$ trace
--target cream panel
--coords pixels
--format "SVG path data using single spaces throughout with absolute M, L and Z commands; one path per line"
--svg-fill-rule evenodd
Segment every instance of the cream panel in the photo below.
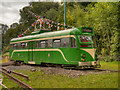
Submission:
M 94 59 L 95 59 L 95 55 L 96 49 L 81 49 L 84 50 L 90 54 L 93 58 Z

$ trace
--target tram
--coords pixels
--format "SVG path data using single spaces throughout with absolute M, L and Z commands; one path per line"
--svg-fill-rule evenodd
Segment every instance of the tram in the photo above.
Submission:
M 10 52 L 9 56 L 10 60 L 14 60 L 16 62 L 22 62 L 28 64 L 37 64 L 39 65 L 44 63 L 49 64 L 56 64 L 66 66 L 72 66 L 82 68 L 96 68 L 100 67 L 100 63 L 98 59 L 97 54 L 96 45 L 94 35 L 93 28 L 87 27 L 77 27 L 79 28 L 75 28 L 64 30 L 58 31 L 40 30 L 32 32 L 31 35 L 18 38 L 13 38 L 10 42 L 10 48 L 9 52 Z

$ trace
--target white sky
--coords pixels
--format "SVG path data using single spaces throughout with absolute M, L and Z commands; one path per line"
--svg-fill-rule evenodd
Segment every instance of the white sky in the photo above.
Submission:
M 41 2 L 45 1 L 43 2 L 49 1 L 47 2 L 54 1 L 59 1 L 59 2 L 62 0 L 0 0 L 0 23 L 5 24 L 7 24 L 9 26 L 13 23 L 17 22 L 18 23 L 20 18 L 19 11 L 21 9 L 26 6 L 28 6 L 30 1 L 38 2 L 39 1 L 43 1 Z
M 8 26 L 15 22 L 19 22 L 20 17 L 19 12 L 19 10 L 23 8 L 24 6 L 28 6 L 30 4 L 27 2 L 4 2 L 0 3 L 0 23 L 5 24 L 9 25 Z

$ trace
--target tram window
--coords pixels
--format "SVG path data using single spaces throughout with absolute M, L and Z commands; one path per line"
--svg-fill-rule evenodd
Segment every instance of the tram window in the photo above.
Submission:
M 13 49 L 13 44 L 11 44 L 10 47 L 10 49 Z
M 20 49 L 22 49 L 22 43 L 20 43 Z
M 25 46 L 27 48 L 28 43 L 26 41 Z
M 91 42 L 91 40 L 90 36 L 80 36 L 80 41 L 83 42 Z
M 40 48 L 45 48 L 45 41 L 40 41 Z
M 18 43 L 18 49 L 22 48 L 21 47 L 21 43 Z
M 21 50 L 23 47 L 22 42 L 20 45 Z
M 75 38 L 72 37 L 71 40 L 71 46 L 72 48 L 76 48 L 77 46 Z
M 69 47 L 69 38 L 62 38 L 61 41 L 61 47 Z
M 46 41 L 48 42 L 48 48 L 52 48 L 53 46 L 52 45 L 52 41 L 54 40 L 50 40 Z
M 22 47 L 24 50 L 25 46 L 25 43 L 22 43 Z
M 16 49 L 16 44 L 13 44 L 13 49 Z
M 10 47 L 10 49 L 13 49 L 13 44 L 11 44 Z
M 45 43 L 45 48 L 48 48 L 48 40 L 46 40 Z
M 36 48 L 40 47 L 39 46 L 39 41 L 36 41 Z
M 56 39 L 58 40 L 53 40 L 53 47 L 55 48 L 59 48 L 60 46 L 60 39 Z
M 16 49 L 20 48 L 18 47 L 18 43 L 16 43 Z
M 80 45 L 80 47 L 92 47 L 91 43 L 90 45 Z

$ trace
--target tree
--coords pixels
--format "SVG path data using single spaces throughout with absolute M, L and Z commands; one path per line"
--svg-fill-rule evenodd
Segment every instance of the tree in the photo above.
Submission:
M 86 19 L 87 23 L 85 23 L 89 26 L 90 26 L 94 27 L 94 31 L 96 35 L 98 46 L 99 53 L 103 55 L 104 56 L 109 56 L 108 60 L 119 60 L 118 56 L 119 54 L 118 50 L 118 46 L 119 42 L 118 43 L 119 36 L 118 36 L 119 34 L 117 26 L 118 28 L 118 3 L 114 2 L 107 2 L 101 3 L 99 2 L 95 4 L 95 7 L 90 7 L 92 6 L 87 7 L 87 11 L 88 11 L 86 14 Z

